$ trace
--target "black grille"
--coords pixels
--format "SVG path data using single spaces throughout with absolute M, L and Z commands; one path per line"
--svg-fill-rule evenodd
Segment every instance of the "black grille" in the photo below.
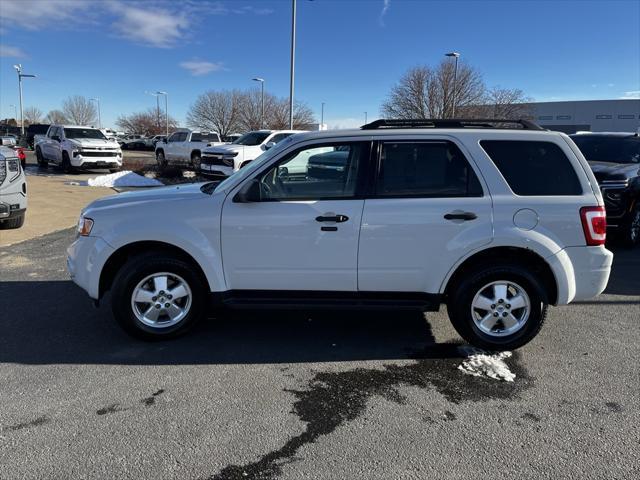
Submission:
M 80 153 L 83 157 L 114 157 L 118 154 L 114 151 L 109 152 L 105 151 L 84 151 Z
M 233 166 L 233 158 L 224 159 L 222 155 L 203 155 L 201 158 L 201 163 L 204 163 L 210 165 Z

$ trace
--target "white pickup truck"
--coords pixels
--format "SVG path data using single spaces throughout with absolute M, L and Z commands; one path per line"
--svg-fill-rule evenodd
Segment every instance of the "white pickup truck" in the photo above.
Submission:
M 107 168 L 112 172 L 118 171 L 122 165 L 122 150 L 115 140 L 107 139 L 99 129 L 91 127 L 67 125 L 51 125 L 45 137 L 37 141 L 35 148 L 36 157 L 38 164 L 41 168 L 46 168 L 50 162 L 60 166 L 67 174 L 77 169 L 98 169 Z
M 157 142 L 155 146 L 155 152 L 158 165 L 161 169 L 169 166 L 188 167 L 199 169 L 202 149 L 212 146 L 224 145 L 218 133 L 212 132 L 182 130 L 173 133 L 164 141 Z

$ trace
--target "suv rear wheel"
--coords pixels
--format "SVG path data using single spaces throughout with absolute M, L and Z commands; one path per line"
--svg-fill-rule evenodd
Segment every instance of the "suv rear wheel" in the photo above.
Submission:
M 36 148 L 36 158 L 38 166 L 43 169 L 48 167 L 48 162 L 43 156 L 40 148 Z
M 508 350 L 517 348 L 529 342 L 540 330 L 546 317 L 547 307 L 546 294 L 539 280 L 527 270 L 519 266 L 498 265 L 480 267 L 466 274 L 460 282 L 451 289 L 448 302 L 448 312 L 454 328 L 466 341 L 478 347 L 489 350 Z
M 185 332 L 205 315 L 206 295 L 206 287 L 204 281 L 188 261 L 166 254 L 155 252 L 134 258 L 123 266 L 114 281 L 112 292 L 112 311 L 115 318 L 124 330 L 135 337 L 152 340 L 175 337 Z
M 161 171 L 165 170 L 168 164 L 167 159 L 166 161 L 165 155 L 163 150 L 158 150 L 156 153 L 156 158 L 158 169 Z

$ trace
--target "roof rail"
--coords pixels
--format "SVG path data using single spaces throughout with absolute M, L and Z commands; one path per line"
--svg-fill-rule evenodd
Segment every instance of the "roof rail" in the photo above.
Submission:
M 503 123 L 518 125 L 525 130 L 545 130 L 541 126 L 528 120 L 498 119 L 380 119 L 361 126 L 361 130 L 371 130 L 385 128 L 501 128 L 494 125 Z

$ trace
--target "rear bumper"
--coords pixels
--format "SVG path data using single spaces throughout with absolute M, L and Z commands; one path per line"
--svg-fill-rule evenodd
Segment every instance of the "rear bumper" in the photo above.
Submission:
M 547 259 L 554 273 L 558 289 L 558 296 L 556 304 L 561 305 L 576 301 L 590 299 L 605 291 L 609 278 L 614 254 L 603 246 L 585 247 L 568 247 Z

